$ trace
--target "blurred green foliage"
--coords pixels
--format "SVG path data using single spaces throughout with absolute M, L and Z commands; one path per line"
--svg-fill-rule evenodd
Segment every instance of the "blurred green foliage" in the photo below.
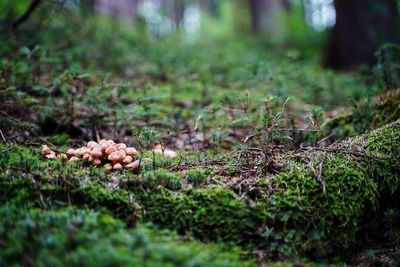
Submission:
M 14 20 L 19 16 L 23 14 L 31 1 L 29 0 L 5 0 L 0 2 L 0 11 L 1 9 L 0 16 L 0 21 Z
M 160 38 L 154 38 L 140 31 L 132 31 L 130 25 L 122 21 L 111 21 L 107 17 L 93 16 L 83 19 L 79 13 L 67 9 L 49 18 L 42 29 L 28 23 L 22 27 L 17 36 L 5 34 L 0 37 L 0 70 L 3 88 L 15 88 L 19 93 L 36 100 L 38 104 L 31 107 L 35 122 L 44 128 L 58 118 L 52 132 L 45 134 L 59 134 L 66 132 L 73 137 L 83 136 L 87 139 L 94 138 L 94 128 L 109 134 L 117 134 L 106 130 L 112 127 L 121 129 L 120 135 L 144 124 L 160 128 L 163 136 L 170 131 L 182 131 L 184 124 L 197 122 L 198 129 L 220 149 L 229 146 L 230 138 L 242 134 L 242 129 L 254 127 L 248 117 L 259 117 L 264 111 L 263 100 L 272 96 L 276 99 L 271 107 L 274 113 L 280 112 L 284 101 L 290 98 L 283 115 L 282 126 L 291 127 L 300 122 L 299 128 L 314 128 L 306 121 L 312 114 L 312 108 L 308 105 L 321 106 L 328 110 L 373 94 L 381 90 L 380 79 L 374 79 L 371 73 L 337 73 L 323 69 L 312 55 L 304 50 L 295 48 L 282 52 L 263 42 L 250 36 L 239 38 L 233 35 L 216 36 L 212 38 L 201 38 L 195 42 L 186 40 L 183 32 Z M 246 114 L 242 109 L 240 98 L 244 90 L 248 90 L 249 100 Z M 292 137 L 296 143 L 311 142 L 300 134 Z

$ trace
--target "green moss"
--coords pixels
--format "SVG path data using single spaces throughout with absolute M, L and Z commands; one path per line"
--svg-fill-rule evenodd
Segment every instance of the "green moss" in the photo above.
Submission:
M 6 200 L 16 198 L 20 198 L 22 202 L 27 202 L 35 203 L 39 206 L 73 204 L 92 207 L 103 207 L 107 208 L 120 217 L 125 217 L 137 213 L 138 206 L 134 204 L 129 193 L 127 191 L 119 189 L 111 189 L 107 186 L 108 178 L 104 170 L 97 168 L 83 168 L 82 163 L 69 164 L 64 160 L 51 160 L 41 159 L 39 155 L 39 149 L 33 150 L 24 147 L 13 145 L 0 145 L 0 149 L 3 151 L 0 161 L 0 167 L 4 170 L 0 175 L 0 199 Z
M 141 225 L 131 229 L 127 229 L 124 223 L 105 213 L 101 213 L 90 210 L 78 210 L 74 208 L 55 210 L 26 209 L 7 204 L 0 207 L 0 215 L 2 219 L 0 226 L 0 238 L 2 242 L 2 248 L 0 252 L 0 265 L 14 265 L 53 266 L 227 266 L 256 266 L 252 262 L 240 260 L 240 251 L 223 252 L 217 247 L 190 241 L 182 242 L 177 235 L 171 232 L 155 230 L 148 226 Z
M 270 204 L 267 210 L 276 215 L 276 222 L 280 227 L 276 234 L 285 236 L 294 232 L 295 234 L 289 238 L 288 242 L 293 242 L 295 248 L 303 253 L 313 253 L 313 257 L 320 257 L 328 254 L 332 255 L 340 251 L 342 255 L 355 244 L 355 235 L 359 227 L 359 221 L 368 205 L 375 203 L 377 190 L 376 184 L 359 169 L 356 164 L 347 157 L 336 155 L 327 155 L 320 181 L 317 180 L 318 173 L 310 171 L 309 166 L 302 163 L 291 163 L 290 168 L 275 177 L 273 181 L 273 187 L 280 189 L 266 201 Z M 317 168 L 322 158 L 318 154 L 309 155 L 314 159 L 308 163 Z
M 324 152 L 318 151 L 305 153 L 300 155 L 301 160 L 290 160 L 286 169 L 273 179 L 274 186 L 280 190 L 272 196 L 272 212 L 279 214 L 280 220 L 285 229 L 295 228 L 301 251 L 312 251 L 317 252 L 317 256 L 324 254 L 344 253 L 354 246 L 357 230 L 361 227 L 362 217 L 372 212 L 366 209 L 376 205 L 381 193 L 390 195 L 399 185 L 398 173 L 400 172 L 399 158 L 400 136 L 399 132 L 400 120 L 364 135 L 348 140 L 327 148 L 326 159 L 322 162 Z M 321 182 L 317 180 L 320 164 L 322 164 Z M 303 238 L 299 238 L 298 229 L 302 229 Z M 300 221 L 304 224 L 299 228 Z
M 9 147 L 1 145 L 4 157 L 0 160 L 0 167 L 7 171 L 0 175 L 0 191 L 2 200 L 18 199 L 22 202 L 34 202 L 38 206 L 46 205 L 53 206 L 70 203 L 80 206 L 89 206 L 93 208 L 106 208 L 111 212 L 121 218 L 140 218 L 189 235 L 204 241 L 221 241 L 255 249 L 261 249 L 272 257 L 279 255 L 296 255 L 319 259 L 329 256 L 343 257 L 349 253 L 356 242 L 355 238 L 364 217 L 371 213 L 371 207 L 377 207 L 381 192 L 391 192 L 398 187 L 400 134 L 398 121 L 362 136 L 342 142 L 325 150 L 311 149 L 305 152 L 284 154 L 276 158 L 285 166 L 278 174 L 266 177 L 244 177 L 245 187 L 225 187 L 230 177 L 224 177 L 219 181 L 223 186 L 217 186 L 202 182 L 208 172 L 197 169 L 184 174 L 171 172 L 164 169 L 150 170 L 138 176 L 125 172 L 110 175 L 101 168 L 87 167 L 77 164 L 66 164 L 62 161 L 46 161 L 39 159 L 36 152 L 17 146 Z M 30 168 L 26 166 L 21 168 L 25 158 L 33 164 Z M 117 178 L 118 180 L 115 188 L 109 184 Z
M 372 131 L 366 135 L 365 139 L 360 138 L 356 139 L 362 144 L 362 148 L 371 156 L 370 162 L 366 164 L 365 168 L 367 168 L 370 175 L 376 179 L 380 188 L 380 193 L 384 194 L 388 193 L 391 194 L 398 188 L 400 181 L 399 173 L 400 167 L 400 133 L 399 135 L 400 124 L 398 119 L 398 121 L 382 128 L 376 131 Z
M 356 135 L 356 131 L 353 124 L 352 125 L 353 118 L 353 114 L 349 113 L 351 114 L 341 115 L 330 120 L 329 120 L 323 124 L 322 129 L 326 131 L 323 132 L 329 133 L 329 131 L 335 131 L 335 138 L 339 140 L 345 139 L 347 137 Z
M 187 182 L 196 186 L 203 184 L 207 184 L 208 182 L 208 176 L 210 175 L 210 171 L 208 170 L 197 168 L 193 169 L 190 169 L 187 173 Z
M 352 112 L 346 115 L 342 115 L 326 122 L 323 126 L 324 134 L 329 134 L 332 130 L 335 134 L 336 140 L 340 140 L 370 131 L 389 123 L 395 122 L 400 116 L 400 89 L 385 92 L 373 98 L 362 100 L 364 101 L 359 102 Z
M 147 187 L 155 189 L 157 187 L 161 185 L 162 186 L 168 189 L 173 190 L 178 190 L 182 188 L 183 181 L 183 177 L 179 174 L 173 173 L 168 171 L 164 169 L 158 169 L 158 170 L 146 172 L 144 177 Z
M 214 240 L 233 241 L 237 244 L 245 245 L 250 240 L 258 234 L 256 229 L 258 221 L 258 215 L 251 212 L 256 210 L 253 210 L 248 207 L 230 190 L 225 189 L 218 186 L 211 186 L 203 189 L 190 189 L 184 190 L 181 194 L 177 194 L 164 190 L 157 191 L 152 194 L 146 194 L 141 197 L 141 203 L 146 212 L 145 219 L 179 230 L 181 232 L 191 233 L 196 237 L 207 241 Z

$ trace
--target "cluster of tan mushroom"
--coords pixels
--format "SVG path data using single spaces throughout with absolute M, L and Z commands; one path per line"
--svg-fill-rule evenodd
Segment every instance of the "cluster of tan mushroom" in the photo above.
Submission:
M 105 164 L 104 167 L 108 170 L 117 170 L 125 168 L 131 170 L 135 170 L 142 166 L 146 162 L 150 161 L 152 160 L 147 158 L 134 160 L 137 153 L 137 150 L 133 147 L 128 147 L 123 143 L 116 143 L 112 140 L 106 140 L 102 139 L 98 143 L 94 141 L 89 141 L 86 146 L 75 149 L 72 148 L 68 149 L 67 153 L 58 153 L 58 154 L 45 145 L 42 148 L 42 152 L 47 159 L 64 158 L 69 159 L 70 163 L 81 159 L 85 160 L 95 165 Z M 177 153 L 171 149 L 166 149 L 160 145 L 156 145 L 153 149 L 152 152 L 156 154 L 163 154 L 164 157 L 169 158 L 173 158 L 177 157 Z
M 114 169 L 116 170 L 125 168 L 130 169 L 135 169 L 139 168 L 140 164 L 140 160 L 134 161 L 135 155 L 137 154 L 137 150 L 133 147 L 128 147 L 123 143 L 116 143 L 112 140 L 106 140 L 102 139 L 98 143 L 94 141 L 89 141 L 86 146 L 81 147 L 76 149 L 70 148 L 65 155 L 63 152 L 58 155 L 47 146 L 43 146 L 42 152 L 48 159 L 52 159 L 60 157 L 59 155 L 63 155 L 61 157 L 69 158 L 70 163 L 81 159 L 85 160 L 95 165 L 99 165 L 103 162 L 105 163 L 104 167 L 108 170 Z
M 65 158 L 67 158 L 67 155 L 65 153 L 61 153 L 57 154 L 46 145 L 45 144 L 42 148 L 42 152 L 44 156 L 48 159 Z

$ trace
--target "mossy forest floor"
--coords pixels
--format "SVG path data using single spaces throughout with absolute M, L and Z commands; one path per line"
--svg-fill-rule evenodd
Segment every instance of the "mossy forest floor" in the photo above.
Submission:
M 0 57 L 0 266 L 206 266 L 288 266 L 301 263 L 315 265 L 337 264 L 394 266 L 400 262 L 400 228 L 400 202 L 398 189 L 400 168 L 400 93 L 395 87 L 387 89 L 378 69 L 339 73 L 324 69 L 315 61 L 301 56 L 302 51 L 281 52 L 269 50 L 250 38 L 238 42 L 232 37 L 188 41 L 179 35 L 161 39 L 154 39 L 126 32 L 122 26 L 106 24 L 101 18 L 87 20 L 80 31 L 80 23 L 64 29 L 56 23 L 33 38 L 23 31 L 19 35 L 1 36 Z M 100 138 L 112 139 L 138 148 L 140 157 L 153 159 L 139 171 L 110 171 L 80 161 L 72 163 L 63 159 L 47 160 L 40 152 L 41 145 L 46 144 L 61 152 Z M 149 152 L 155 144 L 161 144 L 178 152 L 178 158 L 170 159 Z

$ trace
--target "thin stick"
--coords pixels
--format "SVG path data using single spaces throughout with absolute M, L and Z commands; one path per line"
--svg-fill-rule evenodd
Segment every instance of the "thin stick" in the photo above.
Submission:
M 28 130 L 25 130 L 21 131 L 21 132 L 10 137 L 8 138 L 10 139 L 14 139 L 26 133 L 27 131 L 28 133 Z M 31 129 L 34 127 L 32 126 L 27 129 Z
M 3 140 L 3 141 L 7 143 L 7 141 L 4 136 L 2 130 L 0 130 L 0 134 Z
M 320 183 L 321 182 L 323 189 L 323 190 L 324 195 L 326 191 L 325 184 L 322 177 L 323 167 L 324 161 L 325 163 L 326 156 L 326 152 L 324 151 L 322 160 L 321 161 L 319 165 L 318 171 L 318 175 L 317 179 Z
M 95 133 L 97 142 L 100 142 L 100 136 L 97 126 L 94 126 Z
M 29 19 L 32 14 L 42 1 L 40 0 L 33 0 L 30 4 L 28 8 L 23 15 L 14 22 L 12 26 L 14 28 L 12 29 L 17 29 L 22 23 Z
M 323 143 L 325 141 L 335 135 L 335 132 L 331 132 L 331 133 L 323 138 L 317 142 L 319 144 Z
M 198 127 L 198 124 L 201 119 L 202 119 L 202 115 L 199 115 L 196 120 L 195 122 L 194 131 L 197 131 Z

